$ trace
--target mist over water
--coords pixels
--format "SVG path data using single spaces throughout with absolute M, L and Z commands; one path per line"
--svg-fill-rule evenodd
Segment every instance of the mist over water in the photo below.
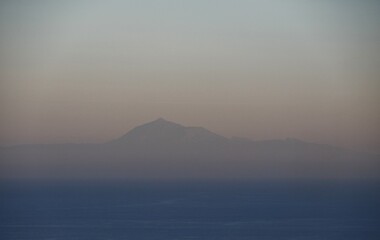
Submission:
M 124 0 L 95 0 L 35 1 L 0 1 L 0 239 L 9 240 L 254 240 L 380 240 L 380 107 L 380 27 L 380 2 L 375 0 L 348 1 L 332 0 L 216 0 Z
M 255 141 L 247 139 L 229 138 L 219 135 L 201 127 L 188 127 L 160 118 L 159 119 L 140 125 L 118 138 L 102 144 L 67 144 L 29 145 L 9 147 L 0 149 L 0 154 L 4 157 L 0 177 L 5 179 L 9 178 L 79 179 L 183 179 L 280 179 L 379 179 L 379 171 L 380 158 L 379 154 L 357 152 L 328 145 L 305 142 L 297 139 L 281 139 L 266 141 Z

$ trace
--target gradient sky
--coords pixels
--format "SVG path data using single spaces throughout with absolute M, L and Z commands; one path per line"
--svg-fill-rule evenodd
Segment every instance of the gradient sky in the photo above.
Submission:
M 205 127 L 222 135 L 246 137 L 257 140 L 292 137 L 314 142 L 325 143 L 357 149 L 380 151 L 380 1 L 328 0 L 261 0 L 195 0 L 181 1 L 177 0 L 93 1 L 88 0 L 44 1 L 0 1 L 0 108 L 0 144 L 87 142 L 102 142 L 119 137 L 135 126 L 160 117 L 186 125 Z

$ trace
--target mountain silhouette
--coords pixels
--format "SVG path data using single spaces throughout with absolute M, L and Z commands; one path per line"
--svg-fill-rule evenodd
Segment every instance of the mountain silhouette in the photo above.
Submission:
M 209 131 L 207 129 L 200 127 L 186 127 L 176 123 L 168 121 L 162 118 L 157 119 L 157 120 L 144 124 L 133 129 L 120 138 L 110 142 L 112 144 L 124 146 L 130 145 L 135 147 L 139 146 L 144 147 L 164 148 L 187 144 L 204 145 L 216 145 L 228 141 L 228 139 L 222 136 Z
M 357 177 L 378 178 L 380 158 L 378 154 L 361 153 L 322 144 L 310 143 L 295 139 L 256 141 L 240 138 L 227 138 L 200 127 L 188 127 L 161 118 L 136 127 L 117 139 L 101 144 L 69 144 L 29 145 L 8 147 L 0 149 L 2 158 L 1 166 L 4 171 L 0 173 L 1 177 L 13 176 L 26 177 L 111 177 L 134 178 L 238 178 L 248 179 L 255 178 L 285 178 L 289 177 L 324 178 L 340 177 L 347 178 Z

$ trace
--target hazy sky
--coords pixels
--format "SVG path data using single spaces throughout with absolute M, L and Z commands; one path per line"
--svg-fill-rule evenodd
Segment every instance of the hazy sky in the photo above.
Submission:
M 213 0 L 181 0 L 89 1 L 82 0 L 52 1 L 9 0 L 0 2 L 0 116 L 0 144 L 83 142 L 100 142 L 119 137 L 136 125 L 162 117 L 185 125 L 202 126 L 223 135 L 246 137 L 258 140 L 290 137 L 354 148 L 380 151 L 380 1 L 328 0 Z

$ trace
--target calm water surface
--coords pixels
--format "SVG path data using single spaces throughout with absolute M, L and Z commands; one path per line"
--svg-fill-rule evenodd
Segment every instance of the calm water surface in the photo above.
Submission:
M 196 239 L 215 240 L 271 239 L 350 240 L 380 239 L 380 199 L 379 184 L 370 183 L 304 182 L 300 183 L 268 182 L 243 183 L 209 182 L 182 182 L 178 183 L 128 182 L 88 183 L 2 182 L 0 190 L 0 239 L 11 240 L 141 240 L 149 239 L 164 240 Z

